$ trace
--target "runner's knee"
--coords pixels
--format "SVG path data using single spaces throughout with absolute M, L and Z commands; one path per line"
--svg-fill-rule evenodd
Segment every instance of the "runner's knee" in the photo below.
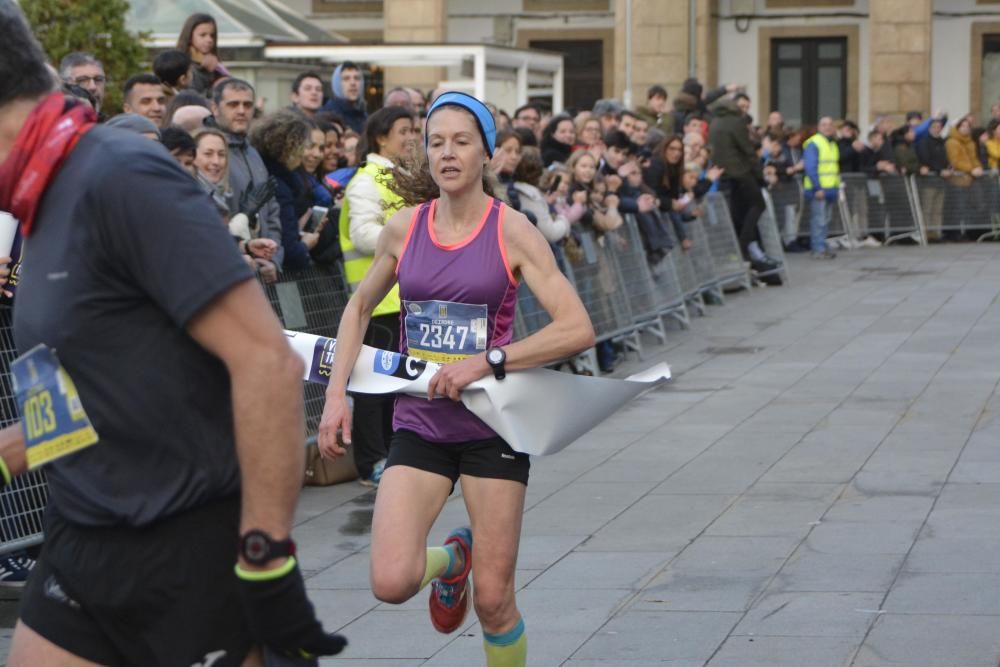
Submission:
M 474 598 L 474 607 L 482 625 L 486 631 L 495 633 L 506 629 L 517 616 L 517 612 L 513 587 L 505 582 L 498 582 L 483 581 L 481 577 L 475 580 L 473 588 Z
M 394 562 L 379 561 L 373 556 L 371 564 L 371 585 L 374 596 L 380 601 L 392 604 L 400 604 L 412 598 L 418 591 L 424 570 L 413 567 L 402 566 L 398 563 Z

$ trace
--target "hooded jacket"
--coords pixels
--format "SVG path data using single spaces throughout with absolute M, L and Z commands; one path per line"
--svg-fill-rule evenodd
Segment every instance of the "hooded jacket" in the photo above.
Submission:
M 976 168 L 981 166 L 978 156 L 976 143 L 971 136 L 961 134 L 956 127 L 950 131 L 945 144 L 947 156 L 952 168 L 961 173 L 950 176 L 950 182 L 955 185 L 963 187 L 971 186 L 973 178 L 970 173 Z
M 356 101 L 352 102 L 343 97 L 343 92 L 341 82 L 343 64 L 337 66 L 331 77 L 332 97 L 321 107 L 320 111 L 337 113 L 344 120 L 348 127 L 360 135 L 364 135 L 366 121 L 368 116 L 364 99 L 365 81 L 363 74 L 359 71 L 361 78 L 361 93 Z
M 725 170 L 725 177 L 736 179 L 751 176 L 763 184 L 763 176 L 759 158 L 749 136 L 749 131 L 742 113 L 734 99 L 726 98 L 716 104 L 714 108 L 714 117 L 709 128 L 709 143 L 711 147 L 713 163 Z

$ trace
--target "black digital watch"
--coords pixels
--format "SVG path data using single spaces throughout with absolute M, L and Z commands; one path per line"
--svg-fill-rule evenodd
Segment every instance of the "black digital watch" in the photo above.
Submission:
M 274 540 L 262 530 L 250 530 L 240 538 L 240 554 L 248 563 L 259 566 L 264 565 L 274 559 L 294 556 L 296 552 L 296 544 L 290 537 L 284 540 Z
M 486 355 L 486 359 L 493 371 L 494 376 L 496 380 L 503 380 L 506 375 L 505 367 L 506 357 L 505 351 L 499 347 L 495 347 L 487 350 Z

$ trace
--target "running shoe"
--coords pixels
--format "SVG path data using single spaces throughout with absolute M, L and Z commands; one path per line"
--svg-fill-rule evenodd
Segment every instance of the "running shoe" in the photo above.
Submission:
M 462 572 L 458 575 L 447 579 L 440 578 L 432 581 L 429 602 L 430 617 L 434 628 L 441 633 L 450 634 L 461 626 L 468 612 L 470 596 L 468 582 L 471 569 L 472 535 L 470 527 L 462 527 L 452 531 L 443 544 L 457 543 L 463 553 L 464 565 Z
M 19 588 L 24 586 L 36 561 L 26 556 L 9 555 L 0 559 L 0 587 Z
M 359 483 L 363 486 L 373 488 L 377 488 L 385 469 L 386 459 L 383 459 L 374 464 L 371 476 L 360 478 Z

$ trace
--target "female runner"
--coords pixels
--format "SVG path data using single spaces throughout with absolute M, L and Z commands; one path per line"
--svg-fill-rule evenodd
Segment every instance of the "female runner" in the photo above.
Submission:
M 319 447 L 328 458 L 345 454 L 335 439 L 341 429 L 345 445 L 351 443 L 351 413 L 345 399 L 345 388 L 373 310 L 398 279 L 403 312 L 401 352 L 444 364 L 431 380 L 427 398 L 398 396 L 388 460 L 377 496 L 372 532 L 371 581 L 375 597 L 389 603 L 404 603 L 431 582 L 430 613 L 433 626 L 446 634 L 461 627 L 468 609 L 467 580 L 472 572 L 474 606 L 482 627 L 487 667 L 524 667 L 528 645 L 515 599 L 515 569 L 529 466 L 528 456 L 516 452 L 459 402 L 463 387 L 490 374 L 502 379 L 504 372 L 542 366 L 576 354 L 594 344 L 593 325 L 572 286 L 559 271 L 547 242 L 525 217 L 492 197 L 493 180 L 486 168 L 493 154 L 496 131 L 492 115 L 481 101 L 453 91 L 440 96 L 429 110 L 425 136 L 428 165 L 394 181 L 407 203 L 425 202 L 395 213 L 379 238 L 372 267 L 344 311 L 337 338 L 337 351 L 319 435 Z M 552 318 L 551 324 L 522 341 L 511 343 L 518 279 L 523 279 Z M 426 548 L 428 533 L 459 478 L 472 526 L 455 529 L 441 547 Z

